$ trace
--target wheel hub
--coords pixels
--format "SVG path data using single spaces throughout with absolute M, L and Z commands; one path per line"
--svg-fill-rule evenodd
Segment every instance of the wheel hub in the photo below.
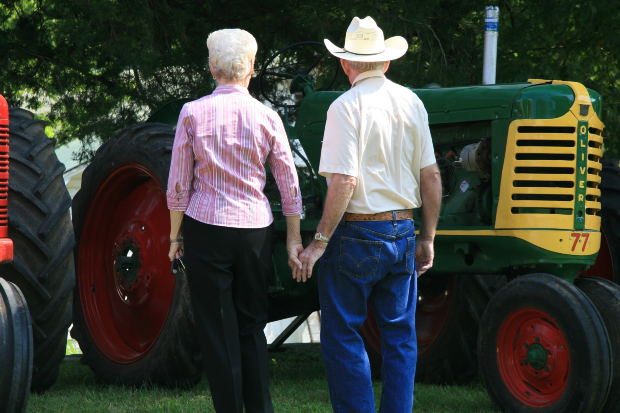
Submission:
M 527 350 L 527 356 L 523 362 L 524 366 L 528 364 L 532 367 L 537 370 L 543 370 L 548 371 L 550 370 L 547 364 L 547 358 L 551 352 L 544 347 L 544 346 L 540 344 L 540 339 L 535 337 L 535 342 L 529 345 L 525 342 L 525 347 Z
M 130 284 L 138 279 L 138 271 L 140 267 L 139 249 L 134 245 L 130 244 L 122 249 L 115 259 L 115 268 L 117 276 L 119 282 L 125 284 Z
M 561 328 L 549 314 L 539 309 L 526 307 L 515 311 L 502 323 L 498 332 L 497 358 L 500 375 L 510 392 L 525 405 L 533 407 L 542 407 L 550 405 L 557 401 L 566 388 L 570 369 L 570 360 L 568 342 Z

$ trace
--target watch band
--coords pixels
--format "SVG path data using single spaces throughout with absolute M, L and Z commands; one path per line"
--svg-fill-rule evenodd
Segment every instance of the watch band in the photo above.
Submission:
M 314 236 L 314 239 L 320 242 L 328 243 L 330 239 L 330 238 L 317 231 Z

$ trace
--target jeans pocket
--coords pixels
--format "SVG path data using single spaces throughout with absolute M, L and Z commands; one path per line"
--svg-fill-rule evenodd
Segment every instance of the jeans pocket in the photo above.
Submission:
M 381 252 L 384 242 L 380 241 L 365 240 L 347 237 L 342 237 L 340 241 L 339 264 L 339 270 L 341 273 L 355 278 L 366 279 L 375 277 L 380 272 Z
M 415 270 L 415 253 L 416 249 L 415 244 L 415 237 L 407 237 L 406 254 L 406 269 L 409 274 L 413 274 Z

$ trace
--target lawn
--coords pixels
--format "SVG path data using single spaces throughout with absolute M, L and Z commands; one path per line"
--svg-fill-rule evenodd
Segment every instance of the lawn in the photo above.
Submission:
M 59 381 L 47 392 L 40 395 L 31 395 L 27 413 L 49 412 L 54 413 L 65 411 L 88 412 L 142 412 L 146 413 L 157 412 L 176 413 L 213 411 L 206 380 L 201 381 L 196 387 L 189 389 L 169 389 L 148 387 L 138 388 L 130 388 L 101 384 L 97 382 L 91 370 L 79 362 L 79 356 L 70 356 L 62 363 Z M 319 344 L 293 344 L 283 346 L 284 351 L 271 353 L 271 389 L 276 413 L 331 412 Z M 496 412 L 480 383 L 469 386 L 436 386 L 417 384 L 415 413 L 492 413 Z M 382 385 L 378 381 L 375 385 L 375 391 L 378 397 Z

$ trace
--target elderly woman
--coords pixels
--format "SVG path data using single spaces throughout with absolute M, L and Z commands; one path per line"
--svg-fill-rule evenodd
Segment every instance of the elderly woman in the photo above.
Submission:
M 277 114 L 249 95 L 247 88 L 252 74 L 257 47 L 254 37 L 246 31 L 238 29 L 226 29 L 211 33 L 208 38 L 209 68 L 218 85 L 213 93 L 184 105 L 179 116 L 173 148 L 167 195 L 171 223 L 169 259 L 183 257 L 196 325 L 196 333 L 202 347 L 205 366 L 215 409 L 219 412 L 255 412 L 273 412 L 268 387 L 268 362 L 266 340 L 263 331 L 267 321 L 267 294 L 268 280 L 272 270 L 271 208 L 263 191 L 266 179 L 265 162 L 269 165 L 280 191 L 283 211 L 287 224 L 287 244 L 290 265 L 300 265 L 297 256 L 302 249 L 299 222 L 302 206 L 298 180 L 286 134 L 282 122 Z

